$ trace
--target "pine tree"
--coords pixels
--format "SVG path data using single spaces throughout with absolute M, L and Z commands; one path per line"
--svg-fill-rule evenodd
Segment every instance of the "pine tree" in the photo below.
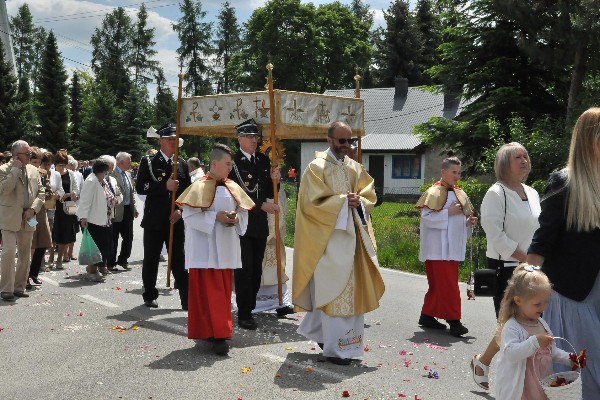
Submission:
M 240 31 L 234 9 L 227 0 L 223 5 L 218 17 L 218 22 L 216 34 L 217 38 L 216 42 L 217 48 L 217 63 L 222 69 L 222 75 L 219 80 L 219 92 L 228 93 L 230 89 L 231 76 L 227 68 L 231 58 L 234 53 L 240 50 L 241 46 Z
M 372 27 L 374 22 L 374 13 L 370 9 L 370 5 L 365 3 L 361 0 L 352 0 L 350 7 L 352 14 L 362 22 L 366 24 L 370 31 Z
M 75 70 L 71 82 L 69 102 L 70 110 L 70 134 L 71 142 L 75 143 L 79 142 L 82 129 L 82 114 L 83 96 L 78 74 Z
M 32 67 L 34 55 L 34 36 L 35 28 L 33 22 L 33 17 L 26 2 L 19 8 L 16 16 L 11 18 L 11 27 L 13 39 L 13 44 L 18 78 L 24 77 L 29 78 Z
M 23 75 L 18 79 L 19 83 L 15 107 L 18 111 L 16 125 L 16 134 L 21 138 L 29 142 L 30 145 L 39 143 L 36 134 L 36 129 L 37 119 L 34 110 L 34 101 L 32 97 L 28 78 Z
M 103 20 L 101 28 L 96 28 L 91 40 L 93 48 L 92 57 L 92 69 L 98 81 L 102 80 L 111 85 L 111 87 L 117 98 L 118 103 L 122 105 L 130 90 L 131 84 L 129 76 L 129 69 L 133 55 L 133 48 L 132 43 L 134 35 L 131 19 L 122 7 L 118 8 L 107 14 Z
M 38 83 L 39 87 L 37 94 L 37 114 L 39 119 L 40 129 L 39 146 L 48 148 L 55 151 L 61 148 L 69 148 L 69 143 L 67 131 L 68 121 L 68 98 L 67 75 L 58 47 L 54 33 L 50 31 L 47 41 Z
M 410 13 L 408 0 L 395 0 L 384 13 L 384 17 L 387 25 L 384 35 L 379 63 L 381 67 L 381 83 L 385 86 L 394 86 L 396 77 L 400 76 L 408 79 L 410 85 L 415 85 L 420 79 L 419 61 L 422 49 L 422 42 L 419 34 L 416 28 L 414 16 Z
M 15 109 L 17 90 L 17 85 L 16 78 L 13 74 L 13 67 L 5 59 L 3 42 L 0 41 L 0 73 L 0 150 L 5 151 L 11 143 L 20 138 L 16 132 L 17 110 Z
M 158 53 L 153 47 L 156 43 L 154 37 L 155 28 L 147 28 L 147 24 L 148 14 L 145 6 L 142 2 L 137 16 L 136 31 L 133 40 L 133 54 L 131 67 L 133 68 L 134 72 L 133 82 L 138 85 L 144 85 L 153 80 L 151 77 L 158 67 L 159 62 L 151 59 Z
M 178 58 L 181 65 L 185 65 L 185 78 L 186 82 L 185 89 L 186 93 L 193 96 L 204 95 L 212 93 L 212 88 L 208 78 L 211 74 L 209 63 L 209 58 L 213 52 L 211 45 L 212 23 L 202 22 L 207 13 L 202 10 L 201 2 L 196 0 L 183 0 L 179 7 L 183 15 L 179 20 L 178 23 L 173 25 L 173 29 L 177 32 L 180 42 L 180 46 L 177 50 Z

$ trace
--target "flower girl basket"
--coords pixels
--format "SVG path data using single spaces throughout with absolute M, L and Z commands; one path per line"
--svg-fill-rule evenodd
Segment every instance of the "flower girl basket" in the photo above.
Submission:
M 540 383 L 542 388 L 549 400 L 582 400 L 582 382 L 579 370 L 574 371 L 569 371 L 554 373 L 540 380 Z M 555 381 L 560 377 L 561 377 L 572 383 L 562 386 L 550 386 L 551 382 Z M 573 354 L 577 354 L 577 352 L 573 345 L 566 339 L 559 337 L 554 337 L 555 340 L 559 339 L 566 341 L 573 350 Z

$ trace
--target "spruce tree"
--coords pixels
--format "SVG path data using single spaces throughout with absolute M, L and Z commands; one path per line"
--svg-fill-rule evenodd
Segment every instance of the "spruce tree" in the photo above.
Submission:
M 173 122 L 176 117 L 177 111 L 177 103 L 172 91 L 169 86 L 168 86 L 162 70 L 159 70 L 156 76 L 157 87 L 154 105 L 154 109 L 153 126 L 156 128 L 160 127 L 170 122 Z
M 241 46 L 240 30 L 235 13 L 235 8 L 231 7 L 229 2 L 226 0 L 219 14 L 216 34 L 217 58 L 217 65 L 223 69 L 219 80 L 220 92 L 227 94 L 230 90 L 231 75 L 227 68 L 233 54 L 240 50 Z
M 109 84 L 117 97 L 118 104 L 122 105 L 130 90 L 131 82 L 129 76 L 129 69 L 133 54 L 133 29 L 131 19 L 122 7 L 119 7 L 104 17 L 101 28 L 96 28 L 91 40 L 93 49 L 92 56 L 92 69 L 98 81 L 102 80 Z
M 69 148 L 69 143 L 67 131 L 68 121 L 68 98 L 67 75 L 58 47 L 54 33 L 50 31 L 47 41 L 38 83 L 39 89 L 36 96 L 37 100 L 36 109 L 39 120 L 40 130 L 39 145 L 55 151 L 61 148 Z
M 103 154 L 116 154 L 115 150 L 121 151 L 114 146 L 114 138 L 118 136 L 118 128 L 121 117 L 121 110 L 116 106 L 117 98 L 110 84 L 103 80 L 98 82 L 94 82 L 89 89 L 84 98 L 83 107 L 85 111 L 82 123 L 82 131 L 80 135 L 80 139 L 77 145 L 78 154 L 82 155 L 86 158 L 91 159 L 95 158 Z
M 72 144 L 79 142 L 82 129 L 82 112 L 83 96 L 78 73 L 75 71 L 72 78 L 71 83 L 69 100 L 70 112 L 70 124 L 69 131 Z
M 31 72 L 34 56 L 34 38 L 35 27 L 33 23 L 33 17 L 26 2 L 19 8 L 16 16 L 11 18 L 11 26 L 16 67 L 17 69 L 17 78 L 24 77 L 29 78 Z
M 34 110 L 34 99 L 32 98 L 29 81 L 27 77 L 23 75 L 18 79 L 19 83 L 15 107 L 18 111 L 16 125 L 16 134 L 21 138 L 29 142 L 30 145 L 37 145 L 38 143 L 36 124 L 37 124 L 37 119 Z
M 133 54 L 131 66 L 134 72 L 133 82 L 138 85 L 144 85 L 154 80 L 151 78 L 158 67 L 158 61 L 151 59 L 156 55 L 157 51 L 153 47 L 156 43 L 154 37 L 155 28 L 148 28 L 147 25 L 148 14 L 145 5 L 142 3 L 138 12 L 135 32 L 132 44 L 133 46 Z
M 430 76 L 425 72 L 430 68 L 439 63 L 437 48 L 441 45 L 442 41 L 439 18 L 435 13 L 432 0 L 418 0 L 415 11 L 415 23 L 420 35 L 423 46 L 419 59 L 418 66 L 421 73 L 419 79 L 416 83 L 422 85 L 426 85 L 434 83 Z
M 414 85 L 419 82 L 421 73 L 419 69 L 419 64 L 422 48 L 422 42 L 419 34 L 416 28 L 414 16 L 410 13 L 408 0 L 395 0 L 384 14 L 386 25 L 382 46 L 383 53 L 379 54 L 381 69 L 381 83 L 385 86 L 394 86 L 396 77 L 400 76 L 408 79 L 410 85 Z
M 30 77 L 30 81 L 32 88 L 34 97 L 36 95 L 38 87 L 39 72 L 41 68 L 47 40 L 48 36 L 48 33 L 44 27 L 38 27 L 35 29 L 34 38 L 33 60 L 32 67 Z
M 151 116 L 151 108 L 147 101 L 148 95 L 147 91 L 143 88 L 137 86 L 133 86 L 131 91 L 127 97 L 116 134 L 111 145 L 115 154 L 119 151 L 125 151 L 131 154 L 133 159 L 139 159 L 143 153 L 146 134 Z
M 17 83 L 16 78 L 13 73 L 13 67 L 5 59 L 3 42 L 0 40 L 0 130 L 0 150 L 4 151 L 7 150 L 11 143 L 20 138 L 16 131 L 17 109 L 15 108 L 17 91 Z
M 174 32 L 177 32 L 180 42 L 180 46 L 177 50 L 178 57 L 180 64 L 185 66 L 185 92 L 189 95 L 198 96 L 212 93 L 212 87 L 208 78 L 211 74 L 211 70 L 209 64 L 209 58 L 213 52 L 211 42 L 212 28 L 212 24 L 203 21 L 207 13 L 202 10 L 201 2 L 196 0 L 183 0 L 179 7 L 182 15 L 177 24 L 173 25 Z

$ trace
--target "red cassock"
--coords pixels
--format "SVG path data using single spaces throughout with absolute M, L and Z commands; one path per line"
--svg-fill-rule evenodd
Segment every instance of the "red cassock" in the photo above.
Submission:
M 202 339 L 215 338 L 230 339 L 232 335 L 232 318 L 231 301 L 233 269 L 199 269 L 193 268 L 189 270 L 188 327 L 188 339 Z
M 446 320 L 461 320 L 461 302 L 459 288 L 457 284 L 458 276 L 458 261 L 436 260 L 427 260 L 425 263 L 426 271 L 429 287 L 424 299 L 424 303 L 422 309 L 422 314 Z

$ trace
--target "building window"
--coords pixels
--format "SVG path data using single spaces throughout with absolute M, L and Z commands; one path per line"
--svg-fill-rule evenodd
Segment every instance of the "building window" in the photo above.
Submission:
M 392 179 L 421 179 L 421 157 L 418 155 L 392 155 Z

